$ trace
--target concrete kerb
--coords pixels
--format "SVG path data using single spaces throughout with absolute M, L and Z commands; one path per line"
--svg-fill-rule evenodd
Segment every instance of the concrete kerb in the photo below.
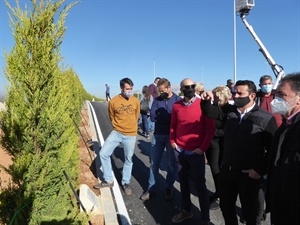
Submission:
M 100 197 L 104 215 L 105 225 L 114 225 L 119 224 L 117 215 L 119 216 L 119 220 L 122 225 L 131 225 L 130 219 L 119 187 L 118 182 L 114 176 L 114 186 L 112 189 L 108 188 L 102 188 L 100 192 Z M 87 105 L 89 117 L 89 123 L 91 127 L 92 133 L 92 137 L 93 147 L 95 155 L 95 163 L 98 179 L 101 183 L 100 178 L 102 178 L 102 174 L 100 161 L 99 154 L 100 149 L 103 145 L 104 141 L 94 109 L 89 101 L 87 101 Z

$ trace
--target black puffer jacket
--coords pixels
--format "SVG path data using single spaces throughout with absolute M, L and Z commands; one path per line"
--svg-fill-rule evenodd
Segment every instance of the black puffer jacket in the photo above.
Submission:
M 227 105 L 223 107 L 212 105 L 210 101 L 201 101 L 201 106 L 204 114 L 211 118 L 222 120 L 226 119 L 224 130 L 224 142 L 223 165 L 229 167 L 233 170 L 240 170 L 253 169 L 262 176 L 266 173 L 268 158 L 268 153 L 273 135 L 277 128 L 276 121 L 272 114 L 255 105 L 252 110 L 245 114 L 242 121 L 235 105 Z
M 267 206 L 267 211 L 271 210 L 271 223 L 277 225 L 279 224 L 300 225 L 300 112 L 293 119 L 293 123 L 289 125 L 282 124 L 280 128 L 275 133 L 270 152 L 270 160 L 268 173 L 267 198 L 266 196 Z M 278 148 L 280 137 L 283 132 L 285 132 L 280 149 L 280 155 L 278 152 Z

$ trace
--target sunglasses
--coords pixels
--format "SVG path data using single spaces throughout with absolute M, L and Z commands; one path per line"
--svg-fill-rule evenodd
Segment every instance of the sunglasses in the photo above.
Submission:
M 196 86 L 196 84 L 191 84 L 193 85 L 185 85 L 181 87 L 185 89 L 191 89 L 189 88 L 194 89 Z

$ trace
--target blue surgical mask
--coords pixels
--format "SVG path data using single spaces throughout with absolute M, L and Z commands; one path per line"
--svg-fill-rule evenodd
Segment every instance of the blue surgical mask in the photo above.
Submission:
M 267 85 L 262 85 L 261 87 L 261 91 L 264 93 L 270 93 L 272 90 L 272 84 L 265 84 Z

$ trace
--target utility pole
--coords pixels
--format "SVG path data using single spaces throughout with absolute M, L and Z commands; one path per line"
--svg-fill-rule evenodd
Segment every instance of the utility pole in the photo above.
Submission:
M 234 7 L 233 14 L 234 30 L 233 28 L 234 32 L 233 34 L 234 38 L 234 83 L 236 83 L 237 79 L 236 75 L 237 73 L 236 57 L 236 3 L 235 1 L 237 0 L 234 0 Z
M 154 75 L 153 80 L 154 80 L 156 76 L 156 72 L 155 68 L 156 70 L 155 65 L 155 57 L 154 59 L 154 70 L 153 77 Z

